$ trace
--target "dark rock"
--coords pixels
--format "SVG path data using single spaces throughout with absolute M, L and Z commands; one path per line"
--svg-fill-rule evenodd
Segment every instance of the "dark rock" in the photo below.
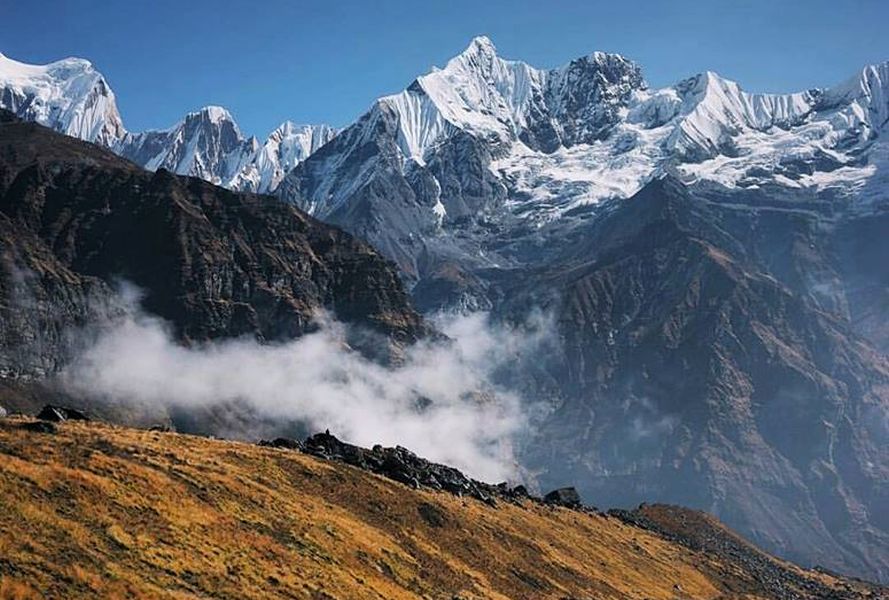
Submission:
M 506 482 L 501 482 L 495 486 L 498 492 L 501 497 L 515 501 L 518 501 L 524 499 L 530 499 L 531 497 L 527 489 L 524 485 L 519 485 L 512 487 Z
M 159 425 L 154 425 L 149 428 L 149 431 L 154 432 L 173 432 L 176 430 L 172 426 L 165 424 L 157 424 Z
M 15 123 L 21 121 L 16 114 L 11 112 L 5 109 L 0 108 L 0 123 Z
M 577 490 L 573 487 L 567 487 L 554 490 L 548 493 L 544 497 L 544 503 L 571 508 L 581 508 L 583 504 Z
M 301 451 L 305 448 L 302 442 L 289 438 L 279 437 L 272 440 L 261 440 L 257 443 L 260 446 L 266 447 L 281 448 Z
M 47 434 L 53 434 L 57 433 L 57 427 L 54 423 L 46 421 L 30 421 L 21 425 L 21 428 L 28 431 Z
M 425 460 L 403 447 L 387 448 L 378 445 L 369 450 L 341 441 L 329 433 L 319 433 L 306 439 L 304 451 L 309 454 L 323 458 L 343 462 L 373 472 L 415 488 L 421 487 L 448 492 L 460 496 L 468 496 L 482 501 L 490 505 L 496 505 L 496 496 L 512 500 L 512 495 L 504 495 L 498 487 L 471 479 L 455 468 Z
M 83 412 L 73 408 L 50 405 L 45 405 L 41 411 L 36 416 L 36 418 L 44 421 L 61 422 L 69 420 L 86 421 L 90 420 L 88 416 Z

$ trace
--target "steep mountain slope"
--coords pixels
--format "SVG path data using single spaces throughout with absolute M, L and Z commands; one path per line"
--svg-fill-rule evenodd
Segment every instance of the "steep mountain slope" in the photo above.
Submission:
M 420 77 L 403 93 L 380 99 L 369 112 L 285 177 L 278 194 L 368 240 L 400 265 L 421 310 L 487 308 L 505 320 L 518 320 L 541 307 L 556 318 L 559 349 L 534 365 L 520 365 L 512 376 L 530 397 L 550 399 L 553 412 L 538 423 L 539 434 L 527 447 L 525 462 L 548 485 L 568 477 L 598 501 L 617 505 L 660 499 L 708 509 L 771 550 L 798 560 L 883 578 L 889 576 L 889 530 L 880 510 L 887 500 L 889 391 L 885 323 L 889 310 L 889 269 L 876 258 L 885 248 L 889 63 L 871 66 L 838 87 L 783 95 L 751 93 L 709 71 L 662 90 L 647 89 L 638 66 L 619 56 L 597 53 L 548 72 L 499 58 L 489 40 L 480 37 L 442 69 Z
M 886 575 L 889 532 L 882 514 L 887 499 L 889 388 L 889 360 L 850 330 L 849 323 L 819 308 L 781 281 L 778 266 L 764 273 L 755 254 L 761 252 L 793 261 L 774 241 L 790 242 L 808 227 L 799 215 L 762 210 L 757 217 L 758 229 L 771 231 L 759 245 L 735 239 L 738 215 L 704 203 L 676 181 L 660 181 L 650 185 L 588 231 L 574 259 L 565 258 L 542 272 L 523 272 L 521 277 L 504 277 L 501 293 L 507 300 L 503 309 L 521 314 L 530 305 L 543 305 L 556 315 L 563 353 L 548 357 L 548 370 L 559 383 L 561 397 L 527 449 L 524 464 L 541 471 L 541 482 L 576 481 L 587 496 L 607 504 L 630 505 L 645 497 L 707 509 L 772 551 L 806 564 L 820 563 L 846 571 Z M 805 241 L 806 274 L 818 273 L 813 262 L 824 258 Z
M 8 110 L 25 120 L 34 121 L 71 136 L 100 144 L 150 170 L 164 168 L 177 174 L 193 176 L 233 189 L 265 193 L 274 189 L 286 173 L 334 136 L 336 131 L 326 125 L 296 125 L 290 122 L 283 123 L 262 144 L 255 138 L 245 138 L 229 113 L 220 107 L 209 106 L 188 115 L 180 122 L 165 130 L 134 133 L 126 131 L 116 106 L 115 97 L 103 76 L 87 60 L 72 58 L 42 66 L 21 63 L 0 55 L 0 108 Z
M 202 438 L 67 422 L 54 435 L 26 431 L 26 419 L 1 419 L 0 424 L 0 496 L 3 500 L 0 572 L 0 596 L 23 598 L 52 596 L 105 597 L 116 595 L 136 597 L 303 598 L 669 598 L 875 598 L 882 590 L 820 573 L 803 571 L 749 549 L 718 525 L 690 511 L 660 507 L 620 518 L 532 503 L 499 502 L 494 506 L 441 492 L 415 489 L 336 462 L 325 461 L 296 452 Z M 693 549 L 696 533 L 706 538 L 708 547 Z M 644 523 L 645 529 L 625 523 L 630 519 Z
M 0 231 L 3 235 L 0 307 L 2 311 L 2 365 L 6 375 L 39 375 L 59 364 L 66 346 L 59 337 L 102 312 L 116 310 L 111 287 L 122 278 L 144 290 L 143 307 L 169 321 L 183 341 L 249 335 L 265 340 L 291 339 L 312 328 L 317 309 L 328 309 L 339 319 L 377 331 L 397 345 L 417 340 L 427 328 L 410 306 L 394 269 L 367 245 L 270 197 L 233 193 L 200 180 L 175 176 L 165 171 L 148 172 L 99 147 L 58 134 L 34 123 L 0 122 Z

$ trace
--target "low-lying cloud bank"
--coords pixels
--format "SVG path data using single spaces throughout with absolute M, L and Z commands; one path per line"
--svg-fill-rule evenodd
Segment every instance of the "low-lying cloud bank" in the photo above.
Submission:
M 408 349 L 406 358 L 401 365 L 388 367 L 369 360 L 345 346 L 346 326 L 319 315 L 320 330 L 286 344 L 264 345 L 245 340 L 231 340 L 187 348 L 177 344 L 165 322 L 136 310 L 103 333 L 66 368 L 60 379 L 69 391 L 105 401 L 180 410 L 223 407 L 238 403 L 266 419 L 303 422 L 312 430 L 326 430 L 359 445 L 403 445 L 428 459 L 452 465 L 477 478 L 492 481 L 516 478 L 511 441 L 527 424 L 525 405 L 515 393 L 491 383 L 494 373 L 504 365 L 531 355 L 547 334 L 543 319 L 528 327 L 512 328 L 491 325 L 486 315 L 440 316 L 435 324 L 453 341 L 420 343 Z

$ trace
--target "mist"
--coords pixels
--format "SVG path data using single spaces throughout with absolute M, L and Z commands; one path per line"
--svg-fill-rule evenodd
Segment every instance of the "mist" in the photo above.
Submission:
M 527 402 L 510 390 L 492 383 L 497 369 L 532 353 L 547 333 L 541 319 L 522 327 L 493 326 L 486 314 L 440 315 L 433 320 L 450 341 L 421 342 L 407 349 L 405 359 L 395 366 L 385 366 L 367 359 L 347 346 L 348 328 L 324 314 L 318 314 L 319 331 L 284 344 L 263 345 L 251 340 L 229 340 L 188 347 L 178 344 L 166 322 L 136 309 L 97 336 L 64 370 L 60 379 L 67 391 L 107 402 L 181 410 L 214 408 L 224 410 L 235 402 L 267 420 L 303 422 L 309 430 L 328 430 L 342 439 L 361 445 L 402 445 L 428 459 L 452 465 L 477 478 L 489 481 L 518 479 L 511 443 L 528 426 Z

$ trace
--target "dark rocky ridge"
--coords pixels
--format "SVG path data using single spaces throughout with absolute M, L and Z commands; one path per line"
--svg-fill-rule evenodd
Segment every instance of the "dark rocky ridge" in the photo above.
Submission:
M 17 122 L 4 112 L 0 129 L 0 238 L 2 242 L 0 288 L 0 367 L 5 377 L 41 376 L 58 369 L 73 341 L 68 338 L 78 327 L 116 315 L 122 308 L 112 288 L 119 279 L 131 282 L 144 291 L 143 308 L 171 322 L 178 337 L 186 342 L 247 335 L 263 341 L 286 340 L 311 331 L 316 311 L 326 309 L 339 319 L 375 334 L 361 337 L 367 351 L 381 358 L 430 332 L 411 306 L 394 269 L 368 245 L 271 197 L 234 193 L 196 179 L 176 176 L 164 171 L 150 173 L 97 146 L 66 137 L 35 124 Z
M 513 487 L 504 482 L 494 485 L 471 479 L 455 468 L 423 459 L 404 447 L 387 448 L 378 445 L 368 449 L 341 441 L 328 432 L 311 435 L 304 441 L 287 438 L 260 441 L 258 445 L 299 451 L 329 460 L 334 460 L 376 473 L 416 488 L 422 487 L 474 498 L 491 505 L 496 504 L 496 499 L 514 501 L 530 497 L 525 487 L 521 485 Z M 569 506 L 580 507 L 579 500 Z M 553 500 L 550 504 L 567 504 Z

